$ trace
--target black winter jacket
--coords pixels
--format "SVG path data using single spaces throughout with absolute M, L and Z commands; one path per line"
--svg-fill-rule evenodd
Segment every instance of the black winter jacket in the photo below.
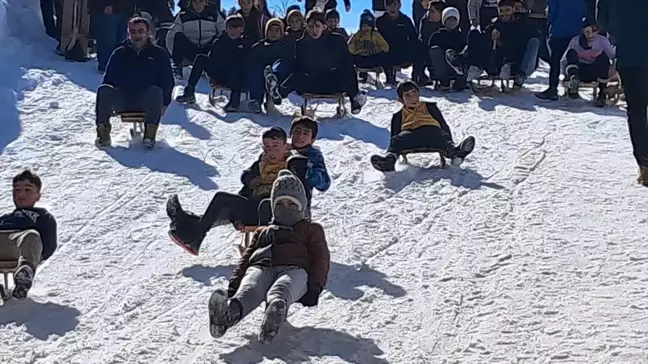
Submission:
M 264 66 L 271 65 L 279 59 L 286 58 L 292 58 L 294 51 L 287 42 L 282 39 L 274 41 L 263 39 L 252 46 L 248 62 L 253 65 L 260 65 Z
M 304 37 L 298 40 L 295 46 L 295 71 L 310 75 L 319 75 L 328 73 L 334 70 L 341 69 L 347 64 L 352 64 L 352 59 L 346 43 L 342 35 L 325 31 L 318 40 L 310 37 Z
M 41 261 L 47 260 L 55 251 L 57 247 L 57 223 L 54 217 L 44 208 L 22 208 L 17 209 L 10 213 L 0 216 L 0 231 L 8 231 L 12 230 L 23 231 L 33 229 L 37 231 L 40 235 L 43 248 L 42 250 Z
M 236 39 L 231 39 L 226 33 L 222 33 L 214 42 L 210 51 L 209 56 L 210 67 L 221 70 L 226 70 L 235 69 L 246 62 L 246 61 L 249 56 L 252 43 L 250 39 L 244 36 Z
M 438 46 L 445 51 L 451 49 L 458 53 L 464 50 L 466 46 L 467 42 L 467 36 L 461 31 L 459 27 L 452 30 L 445 27 L 443 27 L 435 33 L 431 37 L 428 45 L 430 48 L 434 46 Z
M 418 40 L 417 34 L 412 21 L 408 16 L 400 12 L 398 18 L 392 18 L 387 12 L 377 19 L 376 24 L 377 29 L 390 46 L 390 53 L 404 53 L 408 54 L 411 47 L 417 44 Z

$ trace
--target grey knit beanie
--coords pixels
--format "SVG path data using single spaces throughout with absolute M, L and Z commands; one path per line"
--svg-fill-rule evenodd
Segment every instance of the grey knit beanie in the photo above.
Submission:
M 303 211 L 307 206 L 307 199 L 304 187 L 302 183 L 293 173 L 285 169 L 279 172 L 277 177 L 273 184 L 271 192 L 271 198 L 273 209 L 279 199 L 283 198 L 287 198 L 291 200 L 299 206 L 299 211 Z

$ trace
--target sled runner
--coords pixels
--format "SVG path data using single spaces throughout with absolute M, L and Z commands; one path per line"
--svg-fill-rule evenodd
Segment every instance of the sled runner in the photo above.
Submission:
M 337 100 L 338 104 L 336 111 L 335 118 L 340 119 L 347 115 L 347 110 L 345 106 L 345 101 L 346 93 L 336 93 L 328 95 L 308 93 L 301 94 L 304 100 L 301 109 L 301 114 L 307 116 L 313 117 L 314 118 L 317 107 L 319 103 L 316 104 L 314 108 L 311 109 L 309 104 L 314 100 Z
M 10 274 L 13 281 L 13 275 L 18 265 L 18 261 L 0 261 L 0 272 L 3 276 L 3 280 L 4 284 L 0 284 L 0 297 L 3 302 L 7 302 L 12 296 L 13 287 L 9 283 L 9 276 Z
M 145 113 L 141 112 L 122 112 L 117 114 L 123 123 L 130 123 L 134 125 L 132 127 L 129 131 L 132 139 L 136 136 L 143 134 L 144 130 L 144 119 Z
M 446 167 L 446 160 L 444 155 L 444 151 L 439 149 L 432 149 L 426 148 L 424 149 L 420 149 L 408 150 L 404 151 L 401 155 L 401 159 L 403 164 L 409 164 L 409 162 L 407 158 L 407 155 L 414 154 L 422 154 L 435 153 L 439 155 L 440 163 L 440 168 L 443 168 L 442 169 Z
M 365 73 L 368 75 L 371 73 L 375 74 L 374 79 L 374 84 L 376 88 L 380 89 L 384 88 L 384 84 L 380 81 L 380 75 L 383 71 L 384 70 L 380 67 L 377 67 L 373 68 L 358 68 L 355 70 L 359 73 Z M 367 77 L 367 83 L 369 83 L 369 79 Z
M 211 79 L 209 79 L 209 82 L 211 89 L 209 96 L 209 103 L 215 107 L 217 102 L 220 97 L 221 99 L 223 95 L 223 91 L 230 91 L 231 95 L 231 89 L 225 87 L 217 84 Z M 241 94 L 245 96 L 244 101 L 249 100 L 249 90 L 245 89 L 241 89 Z M 218 95 L 216 94 L 217 90 L 219 93 Z
M 621 98 L 623 91 L 620 81 L 618 77 L 610 79 L 604 91 L 606 95 L 606 106 L 611 107 L 616 106 Z M 597 100 L 600 91 L 598 81 L 594 81 L 592 82 L 580 82 L 579 87 L 581 89 L 592 89 L 592 100 Z M 564 79 L 563 84 L 564 88 L 567 90 L 569 86 L 569 79 Z M 569 98 L 569 93 L 566 91 L 562 98 Z

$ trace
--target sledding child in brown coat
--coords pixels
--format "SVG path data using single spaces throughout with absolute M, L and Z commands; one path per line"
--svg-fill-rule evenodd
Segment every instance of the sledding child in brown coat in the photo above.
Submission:
M 443 151 L 444 157 L 451 159 L 453 165 L 460 165 L 475 147 L 475 139 L 471 136 L 462 141 L 459 145 L 455 146 L 450 129 L 436 103 L 420 101 L 418 86 L 409 79 L 400 83 L 397 88 L 398 100 L 403 104 L 403 108 L 393 115 L 391 125 L 391 140 L 386 156 L 375 155 L 371 156 L 371 164 L 378 170 L 384 172 L 390 172 L 395 170 L 395 164 L 399 156 L 412 152 L 421 152 L 433 150 Z
M 289 306 L 296 302 L 308 307 L 317 306 L 319 296 L 327 282 L 330 263 L 330 253 L 322 226 L 307 219 L 305 215 L 305 210 L 308 203 L 304 187 L 298 178 L 287 170 L 282 170 L 272 187 L 271 197 L 273 220 L 270 226 L 259 228 L 254 234 L 251 245 L 246 249 L 234 270 L 227 290 L 220 288 L 214 291 L 209 301 L 210 334 L 216 338 L 222 337 L 228 329 L 235 325 L 264 302 L 266 303 L 265 314 L 258 338 L 263 343 L 271 342 L 286 319 Z

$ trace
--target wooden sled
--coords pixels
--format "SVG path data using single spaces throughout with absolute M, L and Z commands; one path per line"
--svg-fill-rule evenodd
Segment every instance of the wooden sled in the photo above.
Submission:
M 0 284 L 0 297 L 4 303 L 5 302 L 12 298 L 13 284 L 13 275 L 18 265 L 18 261 L 0 261 L 0 272 L 3 276 L 3 280 L 4 284 Z M 10 285 L 10 278 L 10 274 L 11 276 L 12 285 Z
M 377 67 L 373 68 L 358 68 L 355 70 L 359 73 L 365 73 L 369 74 L 372 73 L 375 75 L 374 78 L 374 84 L 376 88 L 380 89 L 384 88 L 384 84 L 380 81 L 380 75 L 383 71 L 382 67 Z M 369 83 L 369 79 L 367 79 L 367 83 Z
M 305 115 L 314 118 L 315 116 L 315 112 L 319 103 L 315 105 L 314 109 L 309 108 L 309 103 L 314 100 L 337 100 L 338 104 L 336 111 L 335 118 L 340 119 L 347 115 L 347 110 L 345 106 L 345 101 L 346 93 L 336 93 L 328 95 L 308 93 L 305 93 L 301 95 L 304 99 L 301 108 L 301 115 Z
M 619 77 L 612 77 L 608 82 L 608 84 L 604 91 L 606 95 L 606 106 L 613 107 L 617 105 L 621 98 L 624 92 Z M 599 81 L 593 81 L 591 82 L 580 82 L 579 89 L 592 89 L 592 100 L 596 100 L 599 94 Z M 563 86 L 567 91 L 569 84 L 569 80 L 565 79 L 563 82 Z M 568 91 L 564 93 L 563 98 L 569 99 Z
M 470 84 L 473 93 L 478 94 L 482 94 L 491 91 L 497 87 L 498 80 L 500 85 L 499 90 L 503 93 L 509 93 L 514 90 L 513 83 L 513 79 L 503 80 L 498 76 L 486 75 L 482 75 Z
M 209 102 L 212 106 L 216 107 L 216 102 L 223 97 L 223 91 L 230 91 L 231 96 L 231 89 L 225 87 L 217 84 L 211 79 L 209 79 L 209 82 L 211 89 L 209 96 Z M 244 97 L 244 101 L 248 101 L 250 97 L 249 90 L 243 89 L 242 88 L 241 93 Z M 215 94 L 219 91 L 219 95 Z
M 403 164 L 409 164 L 409 162 L 407 158 L 407 155 L 412 154 L 435 153 L 439 155 L 440 163 L 440 168 L 445 168 L 447 164 L 446 161 L 444 154 L 444 151 L 439 149 L 431 149 L 426 148 L 422 149 L 418 149 L 403 151 L 401 155 L 401 159 Z
M 145 113 L 141 112 L 123 112 L 115 114 L 121 118 L 122 123 L 129 123 L 134 124 L 129 131 L 132 139 L 137 135 L 140 135 L 144 133 L 144 119 Z

